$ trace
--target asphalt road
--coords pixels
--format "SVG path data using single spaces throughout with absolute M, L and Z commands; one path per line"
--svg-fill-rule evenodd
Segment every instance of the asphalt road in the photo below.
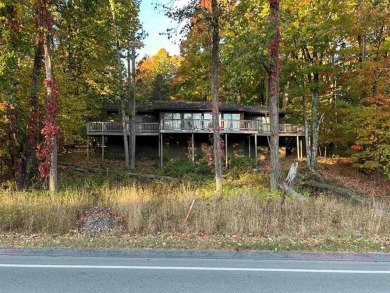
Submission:
M 0 292 L 274 292 L 383 292 L 390 293 L 390 254 L 333 254 L 242 252 L 181 251 L 107 250 L 31 249 L 15 250 L 11 249 L 0 249 Z

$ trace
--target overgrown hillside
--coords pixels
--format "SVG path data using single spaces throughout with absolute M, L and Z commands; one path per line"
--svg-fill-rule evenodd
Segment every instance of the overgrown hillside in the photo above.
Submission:
M 388 239 L 390 223 L 388 197 L 390 193 L 390 182 L 383 177 L 379 185 L 371 175 L 366 175 L 355 170 L 349 160 L 335 159 L 320 162 L 318 174 L 314 175 L 301 163 L 297 182 L 294 188 L 307 198 L 302 201 L 281 194 L 269 192 L 266 168 L 255 170 L 248 159 L 242 158 L 224 174 L 224 198 L 221 209 L 218 201 L 214 196 L 213 173 L 202 165 L 182 165 L 172 164 L 170 170 L 156 168 L 156 163 L 152 161 L 140 163 L 137 170 L 130 174 L 118 166 L 119 161 L 92 159 L 87 161 L 82 153 L 72 153 L 62 157 L 60 165 L 60 193 L 54 196 L 44 192 L 35 191 L 29 192 L 2 191 L 0 197 L 0 246 L 41 246 L 149 248 L 242 249 L 367 251 L 390 251 L 390 243 Z M 319 182 L 339 188 L 335 190 L 310 186 L 308 182 Z M 284 160 L 283 165 L 286 173 L 292 160 Z M 350 191 L 359 198 L 357 202 L 348 197 Z M 137 176 L 147 174 L 153 177 Z

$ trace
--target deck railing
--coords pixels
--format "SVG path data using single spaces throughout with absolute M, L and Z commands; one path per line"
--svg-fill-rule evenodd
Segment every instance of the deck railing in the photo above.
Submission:
M 160 123 L 156 122 L 147 123 L 141 122 L 136 122 L 136 133 L 141 134 L 157 134 L 160 132 L 212 132 L 212 119 L 162 119 Z M 269 134 L 270 130 L 270 124 L 265 124 L 257 120 L 228 120 L 222 119 L 220 122 L 220 128 L 221 132 L 225 132 Z M 89 122 L 87 125 L 87 134 L 91 135 L 98 134 L 120 134 L 123 130 L 123 126 L 121 122 Z M 303 132 L 303 128 L 297 125 L 289 124 L 280 124 L 280 134 L 290 134 L 301 133 Z M 129 132 L 129 124 L 127 121 L 127 132 Z
M 159 131 L 159 123 L 157 122 L 147 123 L 137 122 L 136 125 L 136 133 L 158 133 Z
M 163 131 L 212 131 L 212 119 L 161 119 L 160 129 Z M 257 131 L 257 121 L 253 120 L 231 120 L 221 119 L 220 122 L 220 127 L 221 131 Z
M 104 133 L 109 132 L 109 133 L 118 132 L 122 132 L 123 130 L 123 126 L 121 122 L 89 122 L 87 125 L 87 132 L 100 132 Z
M 99 133 L 122 133 L 123 131 L 123 126 L 121 122 L 90 122 L 88 123 L 87 124 L 87 132 L 88 134 Z M 143 123 L 137 122 L 136 125 L 136 133 L 158 133 L 159 131 L 159 123 L 156 122 L 152 123 Z M 128 121 L 126 124 L 127 130 L 128 133 L 130 128 Z

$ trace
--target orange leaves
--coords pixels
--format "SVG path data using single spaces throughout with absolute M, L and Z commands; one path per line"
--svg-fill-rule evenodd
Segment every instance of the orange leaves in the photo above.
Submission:
M 6 102 L 0 102 L 0 112 L 5 112 L 6 106 Z

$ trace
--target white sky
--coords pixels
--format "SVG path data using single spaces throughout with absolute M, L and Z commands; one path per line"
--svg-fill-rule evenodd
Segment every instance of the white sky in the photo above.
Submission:
M 139 59 L 146 55 L 152 56 L 156 54 L 159 49 L 164 48 L 172 55 L 179 55 L 179 48 L 178 37 L 174 36 L 172 39 L 168 39 L 168 35 L 160 35 L 160 33 L 164 33 L 168 28 L 172 28 L 177 27 L 177 23 L 174 22 L 164 15 L 160 8 L 154 9 L 156 2 L 163 4 L 175 3 L 174 5 L 184 4 L 188 0 L 142 0 L 140 8 L 140 18 L 143 25 L 143 29 L 149 34 L 144 40 L 144 47 L 138 51 L 139 55 Z

